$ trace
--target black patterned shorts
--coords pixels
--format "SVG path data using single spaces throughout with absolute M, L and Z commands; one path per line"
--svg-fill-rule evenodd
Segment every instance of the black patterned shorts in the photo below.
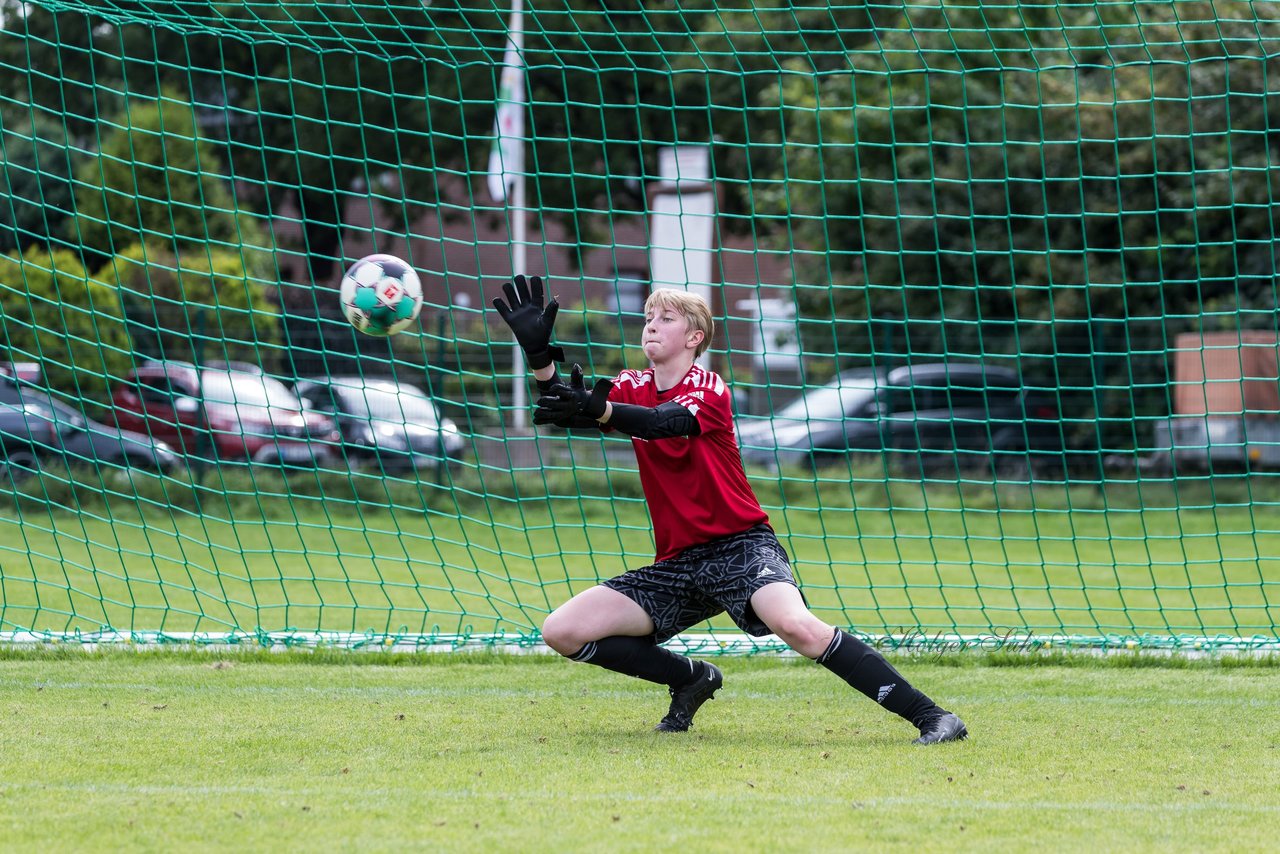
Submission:
M 772 631 L 758 618 L 750 604 L 750 597 L 758 590 L 771 583 L 780 582 L 796 585 L 787 554 L 768 525 L 760 524 L 743 533 L 688 548 L 672 558 L 627 572 L 604 582 L 604 586 L 619 591 L 642 607 L 655 624 L 655 642 L 660 643 L 725 611 L 743 631 L 753 636 L 769 635 Z

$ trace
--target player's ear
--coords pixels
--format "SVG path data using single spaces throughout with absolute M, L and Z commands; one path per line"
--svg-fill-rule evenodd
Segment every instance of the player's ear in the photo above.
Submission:
M 705 331 L 698 329 L 691 329 L 687 336 L 686 345 L 688 349 L 696 349 L 706 337 Z

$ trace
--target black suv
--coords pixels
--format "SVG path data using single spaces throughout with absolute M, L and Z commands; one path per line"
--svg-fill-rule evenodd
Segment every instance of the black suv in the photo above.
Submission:
M 740 418 L 738 435 L 744 461 L 772 468 L 784 464 L 822 465 L 839 462 L 853 453 L 887 456 L 894 465 L 924 476 L 980 470 L 1008 479 L 1064 475 L 1071 461 L 1055 396 L 1027 391 L 1014 370 L 974 363 L 933 363 L 904 366 L 893 370 L 859 369 L 843 372 L 825 385 L 811 390 L 768 419 Z

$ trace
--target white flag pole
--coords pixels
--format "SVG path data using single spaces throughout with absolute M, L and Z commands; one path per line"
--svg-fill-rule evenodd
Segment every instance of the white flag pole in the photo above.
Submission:
M 511 18 L 500 78 L 495 123 L 495 139 L 490 153 L 489 172 L 489 190 L 495 201 L 506 201 L 511 247 L 512 274 L 526 274 L 527 244 L 527 229 L 524 156 L 527 101 L 523 49 L 523 0 L 512 0 Z M 512 352 L 514 427 L 524 428 L 528 425 L 526 363 L 521 347 L 516 342 Z
M 515 178 L 512 202 L 511 221 L 512 257 L 513 273 L 527 274 L 526 262 L 527 252 L 526 181 L 523 169 Z M 523 428 L 527 426 L 528 418 L 527 383 L 525 357 L 522 349 L 517 343 L 513 348 L 512 362 L 513 378 L 513 403 L 516 427 Z M 517 5 L 522 1 L 514 0 Z
M 511 218 L 512 259 L 513 273 L 527 274 L 527 228 L 524 126 L 527 98 L 524 70 L 523 0 L 512 0 L 512 40 L 518 53 L 521 64 L 520 112 L 521 116 L 518 164 L 514 178 Z M 516 344 L 513 349 L 513 405 L 515 409 L 515 424 L 519 429 L 528 426 L 526 365 L 522 348 Z

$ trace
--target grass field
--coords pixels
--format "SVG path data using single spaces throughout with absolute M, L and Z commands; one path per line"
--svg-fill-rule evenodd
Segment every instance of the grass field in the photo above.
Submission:
M 726 687 L 687 735 L 659 736 L 649 729 L 665 710 L 665 694 L 654 686 L 550 657 L 255 654 L 226 657 L 162 653 L 30 654 L 10 650 L 0 657 L 0 757 L 0 847 L 10 850 L 392 850 L 989 851 L 994 850 L 1241 851 L 1273 848 L 1280 809 L 1274 782 L 1280 778 L 1280 666 L 1174 662 L 1177 666 L 1123 667 L 1152 659 L 1068 660 L 1065 665 L 971 666 L 966 659 L 898 661 L 913 681 L 966 718 L 974 735 L 966 742 L 921 749 L 908 744 L 913 732 L 812 663 L 774 658 L 725 659 Z
M 663 690 L 551 656 L 141 651 L 84 652 L 69 645 L 42 651 L 0 647 L 0 849 L 103 850 L 348 849 L 710 851 L 1262 850 L 1274 845 L 1280 773 L 1280 661 L 959 653 L 899 661 L 907 676 L 970 723 L 970 741 L 924 749 L 909 745 L 914 732 L 811 663 L 782 657 L 725 658 L 726 686 L 688 735 L 661 738 L 650 730 L 666 709 Z M 647 517 L 634 495 L 602 481 L 540 482 L 529 496 L 512 475 L 506 492 L 475 484 L 440 489 L 384 483 L 227 481 L 203 495 L 152 482 L 150 496 L 77 489 L 0 503 L 0 629 L 170 631 L 533 632 L 549 610 L 573 592 L 652 556 Z M 1034 635 L 1253 634 L 1273 638 L 1280 619 L 1280 533 L 1271 514 L 1275 496 L 1244 483 L 1124 492 L 864 481 L 840 483 L 780 482 L 760 490 L 814 610 L 830 622 L 866 631 L 991 632 L 1008 626 Z

